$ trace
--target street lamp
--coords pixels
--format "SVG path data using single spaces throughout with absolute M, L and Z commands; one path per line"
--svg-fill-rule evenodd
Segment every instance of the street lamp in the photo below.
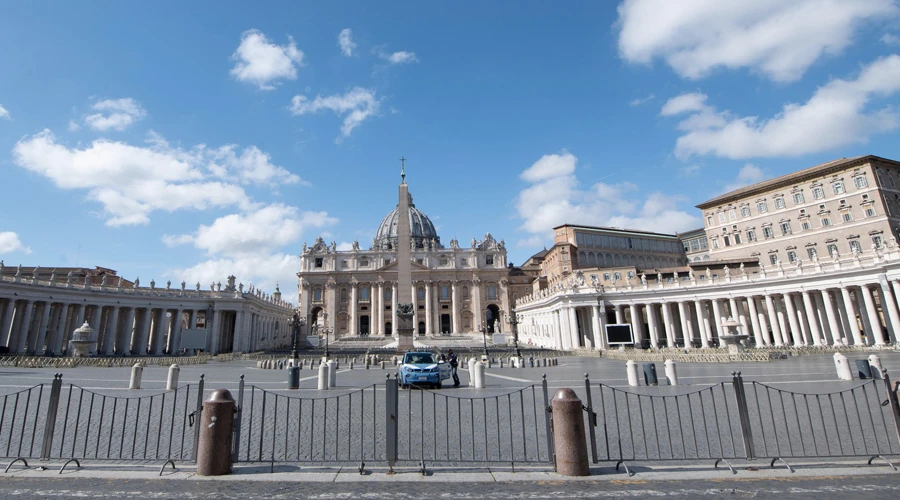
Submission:
M 515 314 L 515 310 L 512 310 L 511 313 L 508 313 L 506 318 L 508 323 L 512 326 L 513 332 L 513 337 L 516 357 L 521 358 L 518 340 L 518 324 L 522 321 L 522 317 Z
M 482 334 L 483 338 L 484 352 L 484 356 L 487 360 L 488 356 L 488 353 L 486 341 L 486 335 L 487 329 L 486 325 L 483 323 L 479 326 L 479 330 Z
M 298 350 L 297 343 L 300 329 L 305 325 L 305 319 L 300 317 L 299 310 L 295 310 L 294 314 L 290 320 L 289 324 L 292 329 L 292 359 L 296 361 L 298 357 L 297 348 Z
M 324 355 L 326 360 L 328 360 L 330 355 L 329 352 L 329 337 L 333 330 L 333 329 L 327 326 L 318 327 L 317 325 L 317 333 L 321 332 L 320 335 L 324 335 L 325 339 L 325 351 Z

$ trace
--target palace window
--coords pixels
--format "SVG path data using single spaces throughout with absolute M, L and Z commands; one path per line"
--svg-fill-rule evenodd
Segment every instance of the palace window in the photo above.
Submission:
M 497 297 L 497 291 L 496 286 L 492 285 L 488 287 L 488 298 L 491 299 L 496 299 Z
M 439 265 L 442 266 L 446 266 L 450 263 L 449 262 L 447 258 L 440 258 L 439 261 Z
M 322 289 L 320 288 L 315 288 L 313 292 L 313 300 L 316 302 L 321 302 L 322 300 Z
M 790 224 L 789 220 L 784 222 L 780 223 L 780 227 L 782 235 L 789 235 L 792 233 Z
M 845 222 L 852 222 L 853 220 L 852 214 L 848 211 L 846 211 L 842 213 L 842 220 Z
M 801 222 L 801 226 L 802 230 L 807 231 L 811 229 L 811 225 L 809 221 L 808 220 L 804 220 Z
M 493 255 L 489 255 L 485 257 L 485 261 L 486 265 L 493 265 L 494 263 L 494 257 Z
M 833 193 L 837 195 L 845 193 L 845 189 L 843 183 L 844 182 L 839 181 L 838 182 L 834 182 L 832 186 L 833 188 Z
M 617 281 L 621 280 L 621 273 L 619 272 L 614 272 L 613 275 L 615 281 Z
M 793 201 L 795 205 L 804 203 L 805 200 L 802 192 L 798 192 L 793 194 Z
M 821 224 L 823 227 L 827 227 L 831 225 L 831 222 L 829 217 L 822 217 L 821 220 Z
M 425 298 L 425 291 L 424 287 L 418 287 L 417 290 L 417 298 L 420 300 L 424 300 Z
M 730 237 L 726 235 L 724 237 L 723 235 L 723 240 L 725 247 L 730 247 L 731 245 Z
M 747 238 L 748 242 L 752 242 L 756 241 L 755 231 L 753 230 L 748 230 L 747 233 Z
M 736 233 L 732 236 L 734 236 L 734 242 L 736 245 L 742 243 L 741 240 L 740 233 Z
M 314 266 L 315 264 L 315 268 L 322 268 L 323 266 L 323 258 L 316 258 L 315 261 Z
M 774 233 L 772 227 L 770 226 L 764 226 L 763 229 L 764 238 L 767 239 L 774 237 Z
M 736 213 L 734 209 L 732 209 L 728 211 L 729 220 L 734 221 L 736 220 Z
M 726 216 L 724 212 L 719 212 L 718 214 L 718 218 L 720 223 L 726 223 L 727 221 Z
M 348 293 L 346 288 L 342 288 L 340 294 L 340 300 L 343 304 L 344 303 L 348 302 Z
M 881 235 L 873 235 L 872 238 L 873 245 L 878 249 L 882 249 L 883 247 L 883 240 Z
M 817 253 L 815 247 L 808 247 L 807 249 L 808 257 L 812 260 L 813 260 L 817 257 Z
M 767 204 L 764 202 L 759 202 L 757 205 L 758 213 L 762 214 L 767 212 Z
M 854 251 L 858 253 L 862 251 L 859 241 L 855 240 L 851 240 L 849 243 L 849 247 L 852 254 Z
M 360 300 L 363 301 L 368 301 L 369 299 L 369 288 L 367 287 L 361 287 L 360 290 Z
M 463 297 L 464 299 L 468 299 L 469 297 L 469 290 L 467 286 L 464 286 L 463 289 Z
M 832 243 L 827 245 L 829 256 L 834 256 L 839 255 L 838 248 L 836 244 Z
M 865 208 L 865 213 L 866 217 L 873 217 L 877 214 L 876 213 L 874 208 L 870 206 Z
M 776 209 L 784 209 L 785 207 L 785 203 L 783 198 L 781 197 L 777 197 L 779 198 L 775 198 L 775 203 Z
M 448 286 L 446 285 L 441 285 L 440 290 L 440 299 L 445 300 L 449 299 L 449 293 L 450 291 Z
M 713 237 L 712 240 L 712 246 L 714 249 L 718 249 L 719 247 L 718 239 L 717 237 Z
M 610 273 L 603 273 L 603 280 L 605 281 L 609 281 L 610 279 Z
M 392 288 L 388 287 L 385 287 L 384 292 L 384 299 L 387 303 L 388 302 L 392 300 Z
M 771 265 L 775 265 L 778 263 L 778 259 L 777 254 L 771 253 L 769 256 L 770 263 Z
M 854 178 L 854 182 L 857 189 L 860 189 L 868 187 L 867 180 L 865 176 L 858 176 Z
M 468 265 L 468 259 L 466 258 L 461 258 L 460 261 L 460 265 L 463 266 L 463 267 Z
M 368 267 L 369 265 L 369 260 L 364 258 L 365 259 L 360 259 L 360 267 Z
M 628 271 L 627 274 L 628 279 L 634 279 L 635 277 L 635 272 L 633 271 Z
M 349 265 L 347 260 L 342 259 L 341 263 L 341 267 L 344 268 L 348 268 Z
M 712 216 L 707 216 L 707 225 L 710 226 L 714 225 L 714 220 Z
M 812 189 L 814 199 L 820 199 L 824 198 L 824 190 L 820 187 L 816 187 Z
M 750 217 L 751 214 L 750 211 L 749 207 L 742 207 L 741 210 L 741 216 L 744 217 Z
M 797 256 L 795 251 L 788 251 L 787 253 L 789 262 L 792 263 L 796 262 L 797 260 Z

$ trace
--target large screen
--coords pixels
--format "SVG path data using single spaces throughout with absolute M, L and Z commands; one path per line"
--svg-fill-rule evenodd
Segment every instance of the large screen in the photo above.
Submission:
M 606 327 L 606 331 L 607 341 L 609 345 L 618 344 L 634 344 L 631 326 L 630 324 L 608 324 Z

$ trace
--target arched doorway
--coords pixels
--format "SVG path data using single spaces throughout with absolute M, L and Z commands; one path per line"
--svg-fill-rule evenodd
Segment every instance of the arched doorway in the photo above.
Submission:
M 388 336 L 392 335 L 392 323 L 389 321 L 385 323 L 385 335 Z
M 418 324 L 418 334 L 421 335 L 425 335 L 426 331 L 426 327 L 425 322 L 421 322 L 421 320 Z
M 370 334 L 370 323 L 368 315 L 362 315 L 359 319 L 359 336 L 366 336 Z
M 314 332 L 315 327 L 319 324 L 319 320 L 322 315 L 322 307 L 314 307 L 310 312 L 308 323 L 308 332 Z
M 486 321 L 487 333 L 500 333 L 500 315 L 499 308 L 496 304 L 491 304 L 487 306 L 486 313 Z

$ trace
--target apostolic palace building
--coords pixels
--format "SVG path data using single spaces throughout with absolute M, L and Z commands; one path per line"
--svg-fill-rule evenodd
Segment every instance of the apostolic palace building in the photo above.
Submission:
M 507 262 L 505 243 L 488 234 L 470 242 L 442 241 L 427 215 L 409 201 L 415 334 L 424 342 L 437 336 L 447 341 L 481 340 L 482 332 L 512 335 L 515 318 L 520 345 L 564 349 L 606 349 L 605 324 L 630 324 L 638 347 L 717 348 L 723 322 L 730 318 L 739 322 L 751 346 L 888 344 L 897 342 L 900 334 L 900 246 L 900 162 L 873 156 L 843 158 L 735 190 L 697 205 L 704 227 L 680 234 L 664 234 L 632 229 L 581 225 L 576 221 L 552 228 L 555 243 L 516 267 Z M 11 353 L 62 354 L 73 330 L 87 321 L 93 332 L 97 355 L 179 353 L 185 346 L 186 332 L 204 331 L 205 349 L 211 353 L 286 348 L 291 342 L 290 318 L 296 313 L 306 322 L 300 336 L 327 335 L 329 339 L 389 338 L 396 334 L 398 300 L 397 257 L 398 209 L 385 215 L 370 245 L 343 251 L 319 238 L 301 252 L 296 310 L 277 290 L 271 296 L 235 283 L 234 276 L 209 288 L 131 283 L 108 269 L 0 267 L 0 344 Z

